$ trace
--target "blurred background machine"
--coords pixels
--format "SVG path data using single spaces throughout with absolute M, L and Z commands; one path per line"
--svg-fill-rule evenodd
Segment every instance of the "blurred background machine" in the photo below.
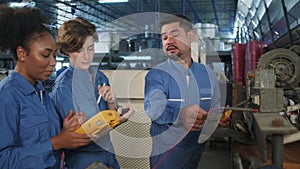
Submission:
M 258 148 L 260 161 L 254 158 L 249 159 L 250 166 L 257 167 L 268 160 L 268 153 L 272 153 L 271 158 L 271 165 L 278 168 L 283 168 L 283 148 L 285 143 L 295 142 L 300 140 L 298 129 L 300 129 L 300 75 L 300 58 L 298 50 L 300 46 L 294 46 L 289 49 L 280 48 L 271 50 L 260 56 L 254 69 L 247 72 L 245 78 L 245 101 L 241 104 L 245 108 L 257 110 L 257 114 L 252 111 L 245 111 L 241 113 L 241 115 L 232 122 L 233 128 L 241 131 L 245 134 L 247 138 L 252 140 L 254 142 L 244 141 L 245 144 L 255 144 Z M 269 142 L 272 148 L 268 149 L 268 144 Z

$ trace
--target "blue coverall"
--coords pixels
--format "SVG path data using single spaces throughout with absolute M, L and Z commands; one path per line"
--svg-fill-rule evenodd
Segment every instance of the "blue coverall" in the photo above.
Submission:
M 50 96 L 54 101 L 57 109 L 63 119 L 71 109 L 75 112 L 80 111 L 85 112 L 89 118 L 96 114 L 100 111 L 108 109 L 108 104 L 102 98 L 99 105 L 95 102 L 99 95 L 97 86 L 106 83 L 106 85 L 110 85 L 108 79 L 103 72 L 90 68 L 89 72 L 80 70 L 75 68 L 71 65 L 62 73 L 56 79 L 51 91 Z M 65 157 L 66 167 L 69 169 L 81 169 L 85 168 L 97 160 L 100 161 L 107 166 L 111 166 L 115 169 L 120 168 L 114 154 L 114 150 L 108 133 L 100 138 L 97 143 L 92 143 L 74 150 L 69 150 L 65 151 Z M 94 74 L 93 75 L 94 79 L 90 80 L 90 73 Z
M 150 117 L 152 122 L 151 125 L 150 132 L 152 139 L 152 150 L 150 160 L 150 164 L 151 168 L 163 169 L 167 168 L 178 169 L 186 168 L 191 169 L 197 168 L 205 143 L 201 144 L 198 144 L 198 139 L 200 132 L 192 131 L 188 132 L 184 127 L 182 122 L 179 119 L 179 112 L 186 106 L 196 104 L 206 111 L 208 111 L 213 107 L 220 107 L 220 91 L 217 78 L 214 72 L 209 68 L 202 64 L 193 62 L 189 69 L 185 69 L 184 67 L 170 59 L 168 59 L 155 67 L 149 71 L 145 78 L 145 101 L 144 105 L 146 114 Z
M 60 121 L 53 102 L 45 92 L 41 83 L 37 81 L 35 86 L 33 86 L 20 74 L 14 71 L 10 71 L 9 76 L 0 82 L 0 126 L 1 130 L 0 135 L 0 168 L 3 169 L 31 168 L 29 169 L 60 168 L 60 151 L 53 151 L 50 139 L 60 132 Z

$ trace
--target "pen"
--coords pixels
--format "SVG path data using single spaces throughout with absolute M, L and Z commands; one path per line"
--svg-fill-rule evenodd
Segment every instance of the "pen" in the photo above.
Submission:
M 99 96 L 97 100 L 97 104 L 99 104 L 101 100 L 102 94 L 99 94 Z M 103 83 L 102 87 L 104 87 L 106 84 L 107 83 Z

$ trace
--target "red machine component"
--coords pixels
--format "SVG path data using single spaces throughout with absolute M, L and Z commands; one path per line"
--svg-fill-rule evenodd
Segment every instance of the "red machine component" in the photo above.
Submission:
M 266 51 L 267 44 L 263 41 L 260 41 L 259 52 L 259 56 L 262 56 Z
M 245 81 L 244 80 L 244 73 L 245 67 L 244 69 L 245 63 L 245 46 L 244 44 L 234 43 L 232 44 L 232 48 L 233 66 L 233 81 L 237 83 Z
M 265 46 L 265 42 L 259 41 L 251 41 L 247 43 L 246 42 L 245 49 L 245 69 L 244 74 L 246 78 L 248 72 L 255 69 L 257 64 L 260 57 L 260 56 L 264 54 L 266 50 Z

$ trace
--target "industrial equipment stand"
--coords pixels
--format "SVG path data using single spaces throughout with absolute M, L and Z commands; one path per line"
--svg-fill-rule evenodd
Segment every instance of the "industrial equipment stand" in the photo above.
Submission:
M 272 164 L 276 167 L 284 169 L 283 168 L 283 137 L 284 135 L 294 133 L 298 131 L 296 127 L 294 126 L 286 119 L 278 113 L 254 113 L 254 131 L 259 149 L 262 156 L 263 163 L 267 161 L 266 136 L 271 136 L 272 146 Z

